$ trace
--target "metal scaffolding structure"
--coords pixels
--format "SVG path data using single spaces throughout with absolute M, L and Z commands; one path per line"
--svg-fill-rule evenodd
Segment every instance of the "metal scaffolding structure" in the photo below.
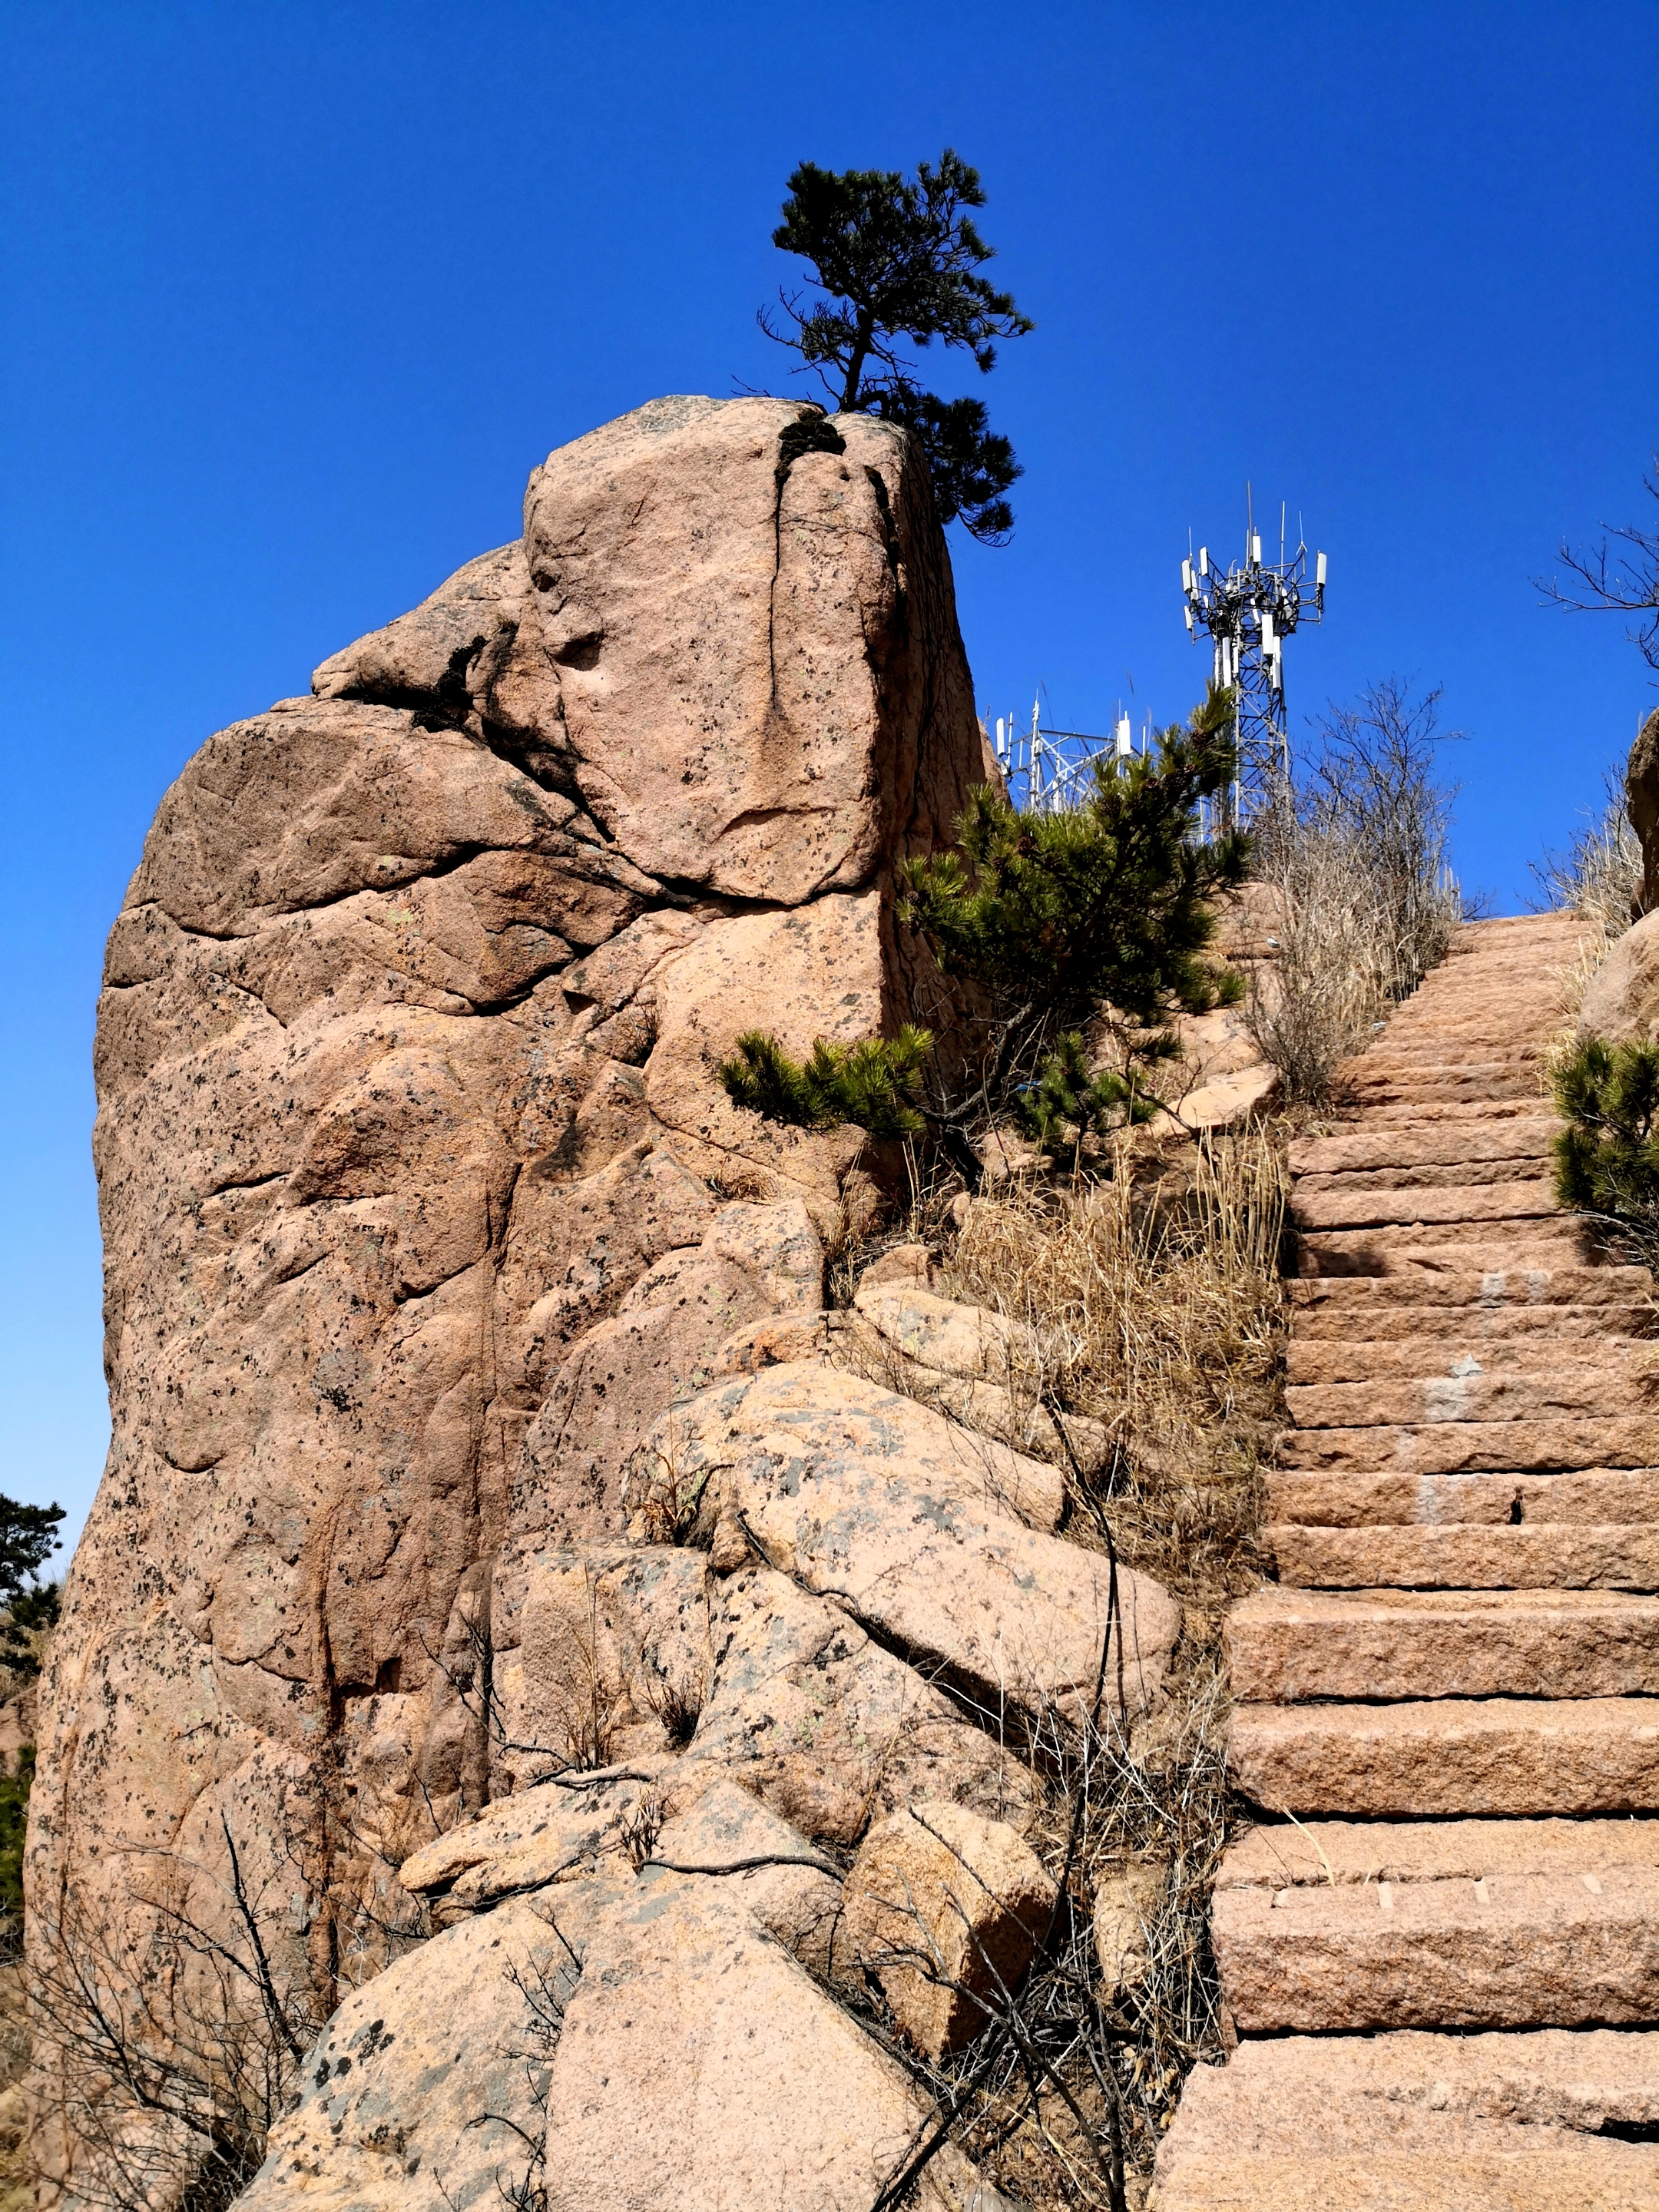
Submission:
M 1065 811 L 1080 805 L 1093 787 L 1096 763 L 1104 759 L 1115 764 L 1149 750 L 1151 725 L 1143 727 L 1139 746 L 1136 746 L 1130 716 L 1120 708 L 1111 738 L 1047 726 L 1041 722 L 1041 697 L 1034 701 L 1029 727 L 1018 726 L 1012 712 L 994 723 L 994 750 L 1015 803 L 1040 813 Z
M 1284 678 L 1284 641 L 1304 621 L 1321 622 L 1327 578 L 1327 556 L 1317 551 L 1310 579 L 1305 543 L 1286 557 L 1283 507 L 1278 563 L 1264 562 L 1261 534 L 1255 529 L 1248 489 L 1245 560 L 1220 572 L 1204 545 L 1181 562 L 1186 626 L 1194 639 L 1201 627 L 1212 641 L 1214 681 L 1234 688 L 1237 698 L 1236 732 L 1240 765 L 1231 810 L 1233 823 L 1244 823 L 1266 804 L 1276 782 L 1290 775 L 1291 762 Z

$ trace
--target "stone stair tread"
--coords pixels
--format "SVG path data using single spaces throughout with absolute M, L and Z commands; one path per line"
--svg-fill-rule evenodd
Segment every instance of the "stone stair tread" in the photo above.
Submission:
M 1527 1372 L 1487 1373 L 1478 1361 L 1466 1356 L 1460 1373 L 1292 1385 L 1285 1392 L 1287 1408 L 1298 1430 L 1503 1422 L 1562 1418 L 1620 1418 L 1654 1396 L 1654 1382 L 1627 1363 L 1611 1359 L 1540 1366 Z
M 1560 1212 L 1552 1179 L 1525 1181 L 1474 1182 L 1441 1187 L 1414 1185 L 1382 1189 L 1297 1189 L 1291 1200 L 1291 1216 L 1297 1228 L 1304 1231 L 1494 1222 L 1529 1221 Z
M 1643 1698 L 1547 1699 L 1491 1698 L 1377 1704 L 1242 1705 L 1235 1711 L 1227 1750 L 1233 1785 L 1269 1811 L 1413 1820 L 1443 1816 L 1648 1813 L 1659 1810 L 1659 1700 Z
M 1218 1888 L 1212 1913 L 1212 1936 L 1224 1996 L 1241 2034 L 1440 2027 L 1477 2028 L 1646 2025 L 1659 2017 L 1659 1865 L 1609 1863 L 1599 1870 L 1510 1873 L 1377 1882 Z
M 1494 1469 L 1431 1476 L 1271 1469 L 1266 1475 L 1267 1521 L 1333 1528 L 1454 1525 L 1511 1526 L 1545 1522 L 1616 1526 L 1659 1521 L 1659 1468 L 1597 1468 L 1541 1473 Z
M 1547 1376 L 1600 1371 L 1641 1382 L 1650 1362 L 1659 1368 L 1652 1340 L 1618 1334 L 1608 1327 L 1606 1310 L 1593 1310 L 1576 1322 L 1508 1328 L 1498 1334 L 1483 1326 L 1478 1310 L 1469 1317 L 1443 1323 L 1433 1334 L 1374 1340 L 1347 1336 L 1308 1339 L 1297 1333 L 1285 1348 L 1286 1380 L 1292 1388 L 1459 1378 L 1459 1375 Z
M 1638 2030 L 1550 2030 L 1456 2036 L 1408 2030 L 1370 2037 L 1285 2037 L 1243 2043 L 1224 2069 L 1200 2068 L 1188 2081 L 1179 2112 L 1158 2153 L 1155 2212 L 1649 2212 L 1659 2200 L 1659 2144 L 1604 2134 L 1608 2127 L 1645 2131 L 1659 2126 L 1659 2035 Z
M 1349 1528 L 1271 1522 L 1260 1531 L 1262 1547 L 1274 1561 L 1281 1583 L 1298 1588 L 1358 1589 L 1392 1585 L 1402 1588 L 1529 1591 L 1545 1588 L 1625 1589 L 1635 1592 L 1659 1589 L 1659 1525 L 1644 1522 L 1605 1525 L 1583 1522 L 1416 1525 Z
M 1495 1468 L 1518 1471 L 1571 1470 L 1595 1467 L 1643 1467 L 1659 1463 L 1659 1418 L 1640 1413 L 1600 1417 L 1577 1415 L 1507 1420 L 1439 1420 L 1422 1423 L 1288 1430 L 1279 1441 L 1279 1463 L 1290 1468 L 1346 1468 L 1358 1473 L 1390 1471 L 1431 1475 Z
M 1320 1820 L 1257 1826 L 1226 1848 L 1217 1875 L 1217 1888 L 1255 1887 L 1279 1890 L 1287 1887 L 1473 1880 L 1491 1876 L 1598 1874 L 1608 1867 L 1659 1869 L 1659 1817 L 1504 1819 L 1470 1819 L 1418 1822 Z
M 1471 1238 L 1468 1224 L 1428 1224 L 1301 1232 L 1298 1241 L 1297 1264 L 1303 1276 L 1397 1276 L 1421 1283 L 1450 1269 L 1454 1259 L 1477 1266 L 1484 1273 L 1546 1273 L 1559 1267 L 1581 1265 L 1593 1255 L 1590 1235 L 1577 1217 L 1558 1215 L 1480 1224 L 1480 1235 Z
M 1295 1329 L 1298 1334 L 1323 1326 L 1351 1333 L 1378 1334 L 1380 1320 L 1402 1311 L 1416 1317 L 1413 1327 L 1436 1328 L 1434 1316 L 1448 1307 L 1473 1307 L 1487 1315 L 1541 1310 L 1581 1313 L 1603 1309 L 1628 1316 L 1650 1314 L 1653 1282 L 1646 1268 L 1634 1266 L 1583 1266 L 1558 1262 L 1553 1267 L 1512 1271 L 1448 1267 L 1416 1280 L 1357 1276 L 1303 1277 L 1286 1285 Z
M 1515 1182 L 1529 1183 L 1553 1178 L 1555 1164 L 1544 1152 L 1529 1152 L 1484 1160 L 1463 1159 L 1438 1164 L 1385 1165 L 1329 1172 L 1304 1172 L 1297 1176 L 1295 1188 L 1298 1199 L 1309 1193 L 1395 1193 L 1488 1186 Z
M 1563 1124 L 1554 1114 L 1511 1114 L 1480 1119 L 1471 1117 L 1422 1129 L 1402 1126 L 1378 1130 L 1364 1124 L 1333 1135 L 1292 1139 L 1287 1162 L 1295 1176 L 1422 1167 L 1453 1166 L 1480 1161 L 1497 1163 L 1519 1157 L 1546 1158 Z
M 1223 1630 L 1231 1688 L 1240 1704 L 1291 1705 L 1313 1700 L 1415 1702 L 1496 1697 L 1565 1699 L 1659 1695 L 1659 1596 L 1606 1589 L 1408 1590 L 1371 1587 L 1304 1589 L 1279 1583 L 1258 1591 L 1231 1610 Z

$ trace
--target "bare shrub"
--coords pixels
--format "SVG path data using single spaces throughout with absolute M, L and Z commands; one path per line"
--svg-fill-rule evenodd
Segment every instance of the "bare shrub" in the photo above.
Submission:
M 1438 690 L 1414 702 L 1406 684 L 1390 678 L 1369 688 L 1354 708 L 1331 708 L 1318 726 L 1319 746 L 1298 781 L 1283 785 L 1254 829 L 1254 875 L 1278 892 L 1281 908 L 1277 962 L 1251 975 L 1246 1022 L 1264 1058 L 1279 1069 L 1290 1099 L 1314 1103 L 1328 1095 L 1339 1063 L 1364 1043 L 1443 955 L 1465 907 L 1445 858 L 1454 790 L 1437 779 L 1437 747 L 1458 734 L 1438 729 Z
M 50 2095 L 54 2120 L 76 2145 L 72 2188 L 77 2203 L 116 2212 L 176 2205 L 205 2212 L 229 2204 L 260 2166 L 269 2130 L 284 2109 L 289 2087 L 330 2008 L 312 1978 L 302 1929 L 279 1899 L 252 1894 L 228 1822 L 224 1823 L 229 1878 L 213 1881 L 168 1854 L 149 1855 L 124 1912 L 69 1891 L 53 1913 L 34 1916 L 30 1942 L 31 2023 L 37 2084 Z
M 1548 851 L 1531 869 L 1545 909 L 1577 915 L 1596 927 L 1606 946 L 1622 934 L 1639 910 L 1644 870 L 1641 842 L 1626 813 L 1621 769 L 1610 766 L 1603 775 L 1603 801 L 1599 811 L 1586 813 L 1583 825 L 1563 852 Z

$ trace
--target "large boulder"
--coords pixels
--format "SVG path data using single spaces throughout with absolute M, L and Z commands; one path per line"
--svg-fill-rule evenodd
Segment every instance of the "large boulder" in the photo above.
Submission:
M 1641 842 L 1644 861 L 1644 878 L 1639 896 L 1639 910 L 1644 914 L 1659 906 L 1659 708 L 1656 708 L 1644 720 L 1628 757 L 1626 781 L 1626 814 Z
M 889 1030 L 912 1013 L 921 959 L 894 919 L 895 868 L 940 841 L 983 771 L 947 562 L 920 458 L 899 429 L 769 399 L 659 401 L 553 454 L 531 480 L 522 541 L 471 562 L 416 610 L 323 664 L 309 697 L 287 700 L 208 740 L 165 797 L 110 941 L 95 1055 L 112 1439 L 107 1470 L 71 1571 L 43 1704 L 28 1864 L 33 1942 L 49 1944 L 70 1922 L 119 1950 L 171 1856 L 189 1845 L 208 1915 L 228 1875 L 228 1838 L 262 1838 L 297 1961 L 325 2010 L 395 1942 L 398 1863 L 484 1801 L 492 1785 L 492 1565 L 618 1542 L 626 1455 L 738 1327 L 821 1304 L 822 1236 L 836 1231 L 859 1134 L 781 1130 L 734 1108 L 714 1075 L 738 1030 L 763 1022 L 793 1048 Z M 637 1597 L 612 1577 L 611 1633 Z M 41 2154 L 61 2174 L 76 2146 L 56 2139 Z

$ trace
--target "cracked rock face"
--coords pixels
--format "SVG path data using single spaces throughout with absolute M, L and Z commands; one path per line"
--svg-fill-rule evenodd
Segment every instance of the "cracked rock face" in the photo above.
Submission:
M 836 1225 L 856 1139 L 774 1128 L 731 1106 L 714 1073 L 739 1030 L 763 1024 L 794 1049 L 890 1029 L 912 1012 L 918 965 L 891 915 L 895 865 L 943 840 L 982 767 L 949 570 L 925 479 L 900 433 L 866 418 L 817 419 L 782 401 L 659 400 L 555 453 L 530 479 L 522 542 L 474 560 L 416 610 L 323 664 L 310 697 L 289 700 L 209 739 L 165 797 L 111 939 L 95 1048 L 112 1455 L 72 1571 L 45 1699 L 28 1883 L 36 1941 L 68 1910 L 126 1925 L 143 1866 L 167 1866 L 188 1835 L 212 1886 L 217 1835 L 269 1828 L 276 1773 L 309 1825 L 290 1948 L 331 2008 L 343 1932 L 386 1905 L 395 1866 L 488 1793 L 477 1698 L 496 1553 L 620 1540 L 628 1455 L 737 1328 L 821 1304 L 822 1233 Z

